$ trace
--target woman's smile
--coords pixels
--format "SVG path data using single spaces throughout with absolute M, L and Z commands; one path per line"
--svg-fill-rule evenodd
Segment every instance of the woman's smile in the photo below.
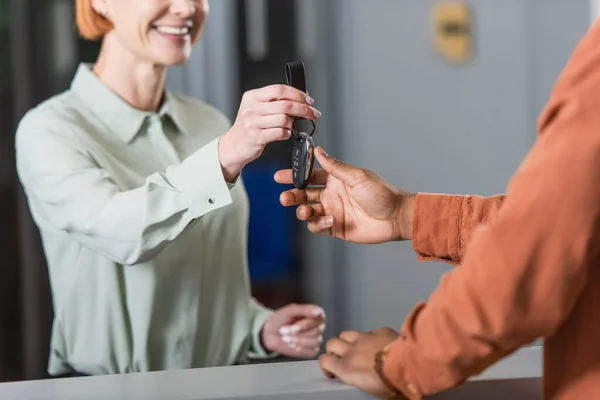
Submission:
M 184 41 L 191 41 L 191 36 L 193 25 L 191 21 L 183 25 L 178 25 L 156 24 L 151 28 L 163 37 L 171 41 L 179 42 Z

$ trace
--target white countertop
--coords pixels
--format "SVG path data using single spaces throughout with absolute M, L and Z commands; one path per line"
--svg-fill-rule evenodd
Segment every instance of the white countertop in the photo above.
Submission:
M 0 384 L 0 400 L 80 400 L 84 399 L 105 400 L 129 399 L 144 400 L 162 399 L 177 400 L 238 399 L 335 399 L 354 400 L 371 398 L 361 392 L 336 381 L 327 380 L 322 374 L 316 361 L 273 363 L 245 366 L 210 368 L 131 374 L 16 382 Z M 539 400 L 541 395 L 542 347 L 535 346 L 525 348 L 494 365 L 480 376 L 473 379 L 461 388 L 432 397 L 436 399 L 450 400 L 459 399 L 505 399 L 509 396 L 523 400 Z

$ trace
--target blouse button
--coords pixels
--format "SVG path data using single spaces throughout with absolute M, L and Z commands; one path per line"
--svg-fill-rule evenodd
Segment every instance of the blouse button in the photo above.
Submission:
M 210 204 L 214 204 L 215 202 L 214 198 L 212 197 L 211 196 L 208 200 L 208 201 Z

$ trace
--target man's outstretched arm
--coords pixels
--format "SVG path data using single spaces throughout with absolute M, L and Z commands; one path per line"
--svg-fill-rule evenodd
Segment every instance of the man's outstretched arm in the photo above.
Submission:
M 552 335 L 569 315 L 587 280 L 588 266 L 598 252 L 600 228 L 600 137 L 597 133 L 600 116 L 589 92 L 568 101 L 544 130 L 523 165 L 511 181 L 507 196 L 494 221 L 476 232 L 470 242 L 460 267 L 447 274 L 428 302 L 418 305 L 405 322 L 401 337 L 391 345 L 383 367 L 383 375 L 408 397 L 415 399 L 454 387 L 470 377 L 481 372 L 501 358 L 538 338 Z M 599 85 L 590 85 L 587 91 L 600 89 Z

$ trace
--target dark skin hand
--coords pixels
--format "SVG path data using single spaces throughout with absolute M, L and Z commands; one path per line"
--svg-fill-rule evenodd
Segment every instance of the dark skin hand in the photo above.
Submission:
M 397 332 L 389 328 L 382 328 L 377 330 L 365 333 L 354 331 L 345 331 L 338 337 L 328 340 L 326 347 L 326 354 L 321 355 L 319 359 L 320 366 L 324 374 L 329 378 L 336 378 L 369 394 L 386 400 L 393 394 L 393 390 L 384 384 L 374 367 L 376 354 L 387 345 L 400 337 Z
M 330 236 L 346 241 L 367 244 L 380 243 L 397 240 L 410 240 L 412 236 L 412 227 L 415 196 L 391 185 L 373 171 L 348 165 L 327 155 L 322 148 L 317 147 L 314 155 L 323 168 L 314 168 L 310 183 L 321 187 L 310 187 L 304 190 L 293 189 L 283 192 L 280 197 L 281 204 L 285 206 L 297 206 L 297 217 L 301 220 L 308 220 L 308 228 L 311 232 Z M 292 173 L 290 169 L 278 171 L 275 175 L 277 183 L 292 184 Z
M 308 228 L 311 232 L 329 236 L 351 242 L 367 244 L 411 239 L 415 196 L 391 185 L 373 171 L 348 165 L 331 157 L 321 148 L 317 147 L 314 154 L 322 168 L 315 168 L 309 183 L 319 187 L 310 187 L 304 190 L 293 189 L 281 193 L 280 203 L 285 206 L 297 206 L 297 219 L 308 221 Z M 376 354 L 400 335 L 388 327 L 367 333 L 349 331 L 343 332 L 339 337 L 330 339 L 327 343 L 327 354 L 321 356 L 319 360 L 324 374 L 330 378 L 337 378 L 349 385 L 354 386 L 377 397 L 388 399 L 396 392 L 383 382 L 375 368 Z M 279 170 L 275 175 L 277 183 L 292 184 L 292 170 Z

